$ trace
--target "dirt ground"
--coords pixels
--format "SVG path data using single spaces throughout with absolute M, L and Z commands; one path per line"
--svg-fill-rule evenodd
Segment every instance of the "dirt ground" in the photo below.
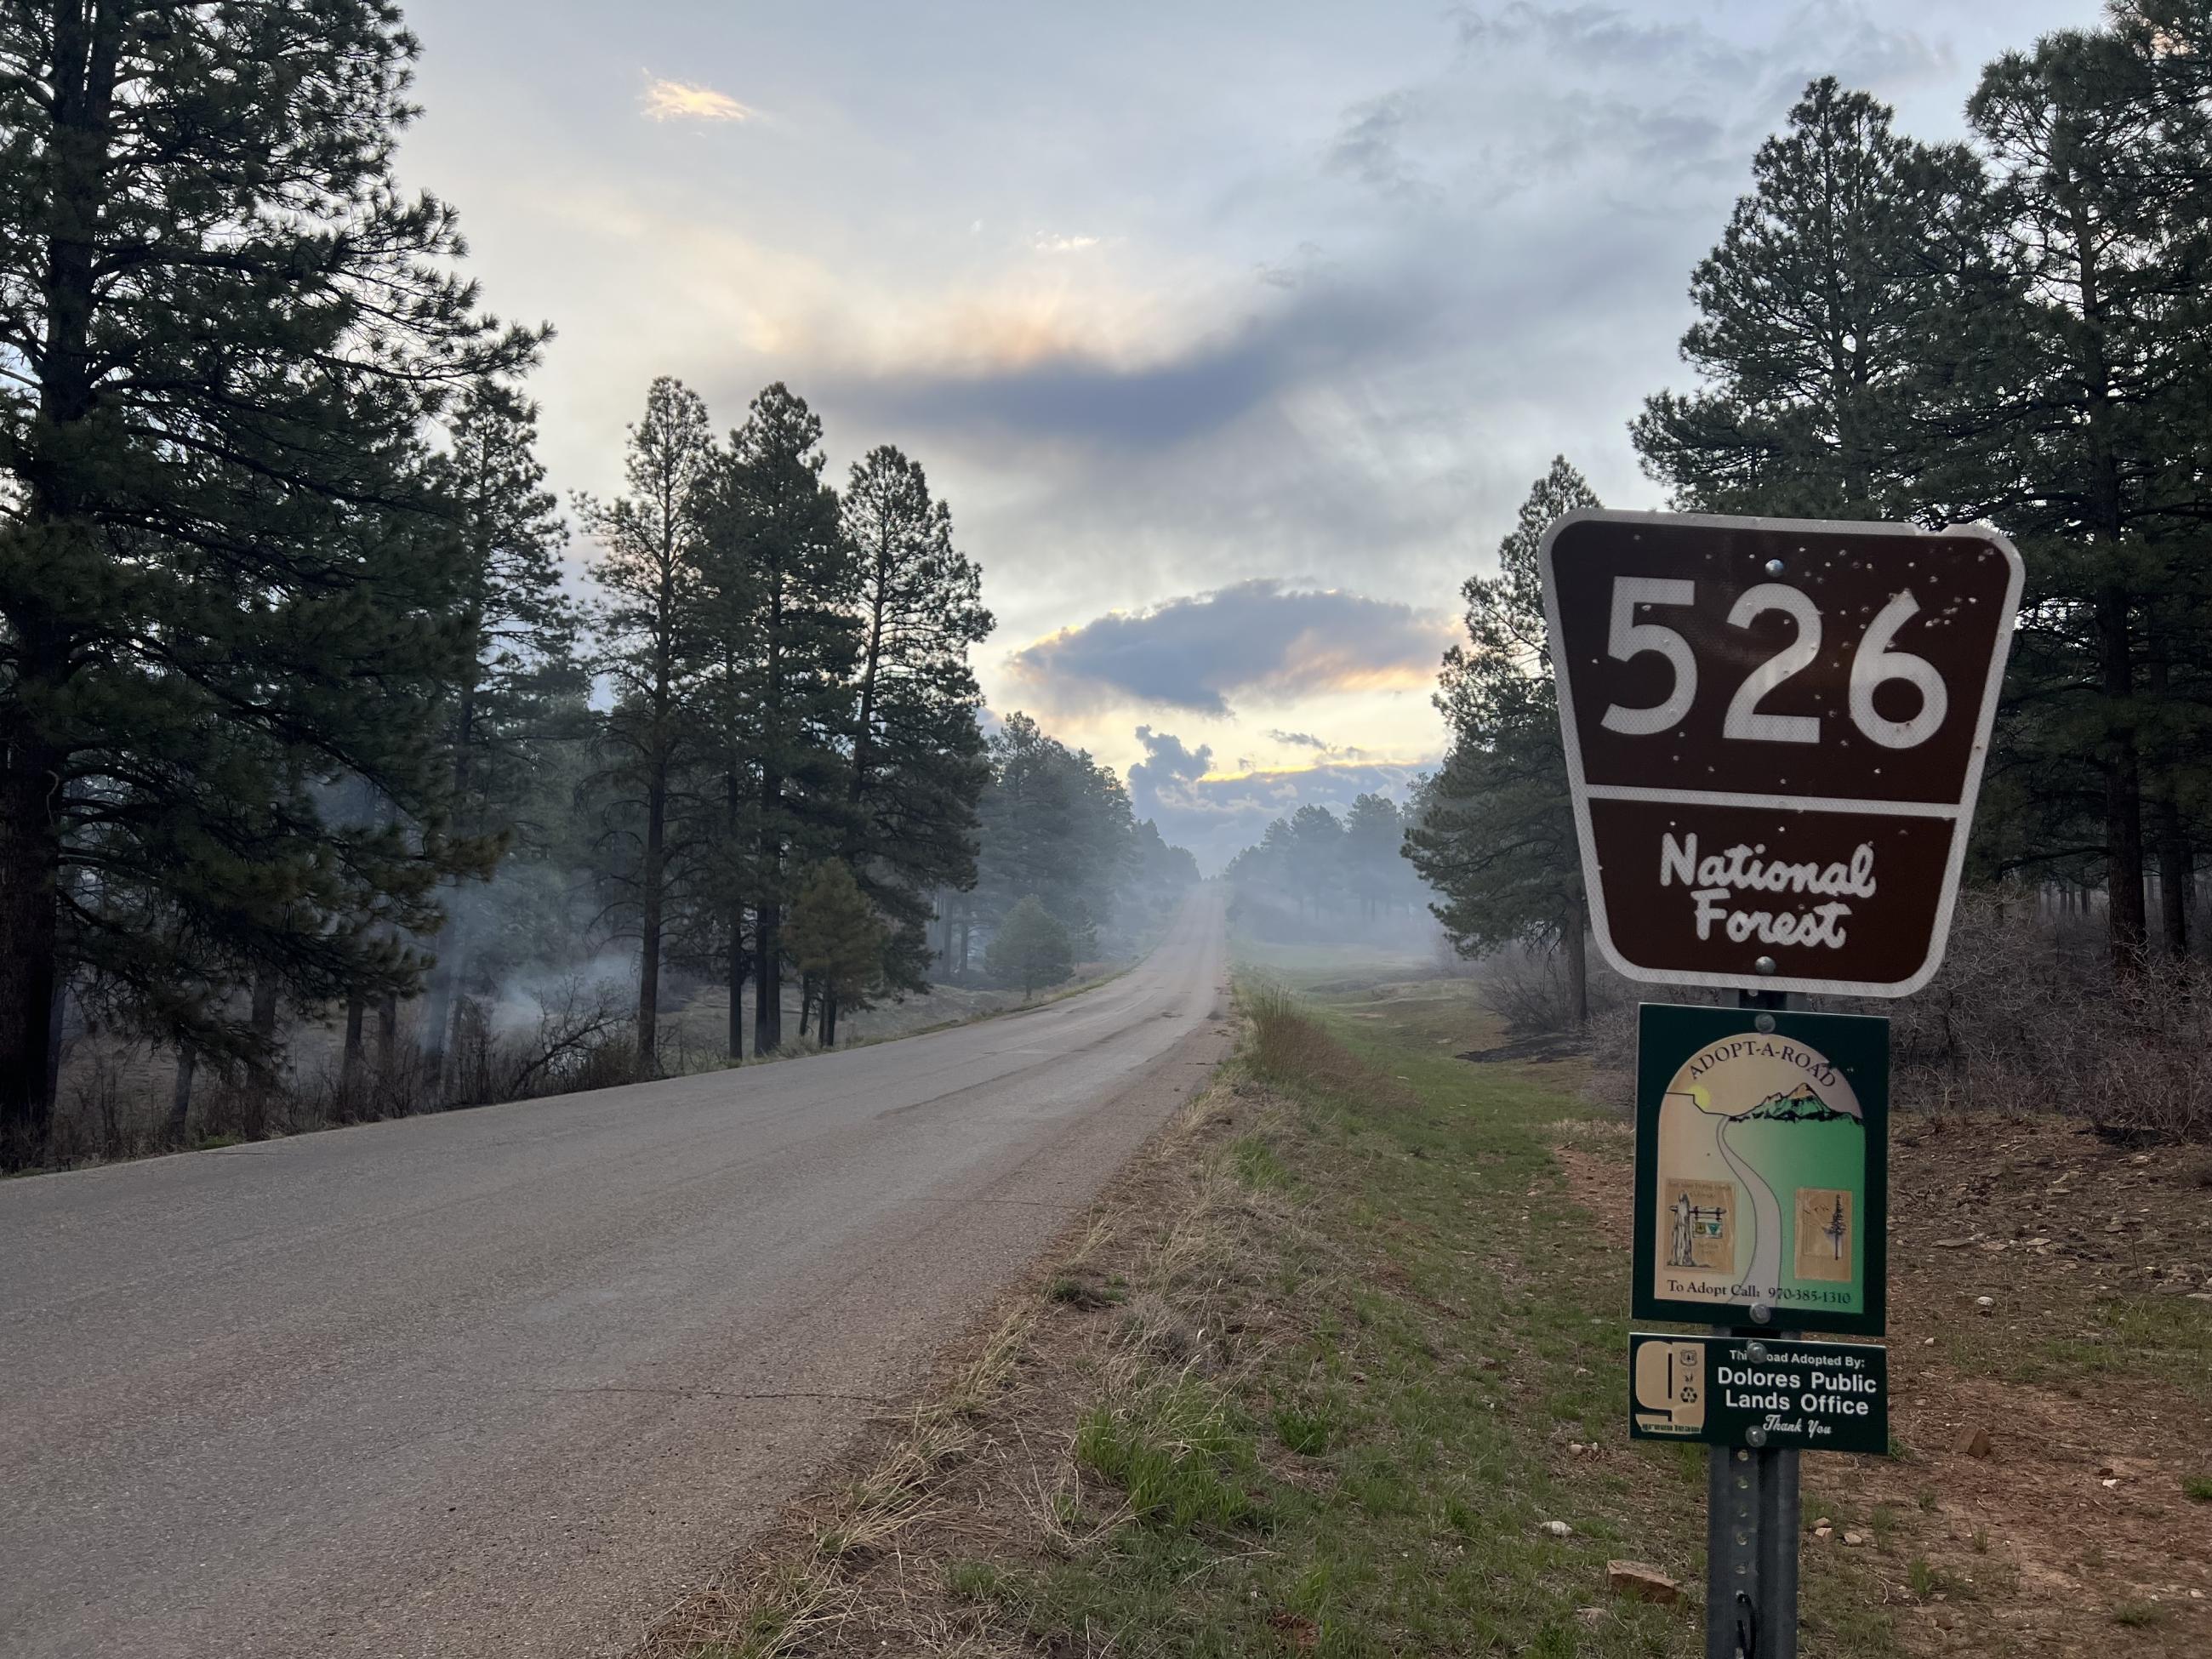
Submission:
M 2063 1120 L 1899 1119 L 1891 1155 L 1890 1348 L 1897 1459 L 1812 1457 L 1805 1462 L 1807 1550 L 1844 1550 L 1848 1529 L 1900 1606 L 1896 1628 L 1915 1653 L 2199 1656 L 2212 1650 L 2212 1504 L 2186 1495 L 2212 1474 L 2212 1389 L 2198 1310 L 2212 1299 L 2212 1162 L 2203 1154 L 2130 1151 Z M 1632 1133 L 1623 1124 L 1560 1148 L 1573 1195 L 1625 1249 L 1631 1227 Z M 1980 1431 L 1987 1455 L 1966 1449 Z

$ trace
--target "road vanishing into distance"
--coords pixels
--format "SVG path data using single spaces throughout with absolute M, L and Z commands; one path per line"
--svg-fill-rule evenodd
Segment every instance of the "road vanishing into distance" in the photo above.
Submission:
M 719 1572 L 864 1423 L 920 1381 L 933 1352 L 980 1314 L 1227 1052 L 1226 963 L 1218 899 L 1194 896 L 1159 950 L 1131 973 L 1083 994 L 1022 1013 L 868 1048 L 727 1072 L 0 1183 L 0 1655 L 32 1656 L 532 1656 L 621 1653 L 659 1609 Z

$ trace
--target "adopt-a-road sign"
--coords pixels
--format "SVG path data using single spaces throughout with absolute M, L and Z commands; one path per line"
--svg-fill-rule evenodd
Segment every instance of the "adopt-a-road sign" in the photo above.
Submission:
M 1979 525 L 1929 533 L 1911 526 L 1578 510 L 1549 527 L 1540 554 L 1561 726 L 1594 934 L 1603 955 L 1628 978 L 1651 982 L 1881 996 L 1909 995 L 1936 971 L 1948 932 L 2023 577 L 2020 556 L 2001 534 Z
M 1649 1004 L 1638 1009 L 1632 1310 L 1637 1319 L 1881 1335 L 1885 1330 L 1888 1021 L 1877 1017 Z
M 1881 1345 L 1825 1343 L 1739 1336 L 1632 1333 L 1630 1339 L 1630 1431 L 1632 1438 L 1680 1440 L 1734 1447 L 1886 1454 L 1889 1445 L 1887 1352 Z

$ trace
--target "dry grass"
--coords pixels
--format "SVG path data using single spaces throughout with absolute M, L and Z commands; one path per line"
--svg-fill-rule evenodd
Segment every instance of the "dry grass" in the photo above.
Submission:
M 976 1443 L 974 1419 L 988 1402 L 1004 1393 L 1037 1314 L 1032 1303 L 1008 1312 L 947 1388 L 919 1406 L 891 1432 L 864 1473 L 817 1507 L 805 1526 L 810 1548 L 799 1561 L 775 1561 L 732 1583 L 688 1596 L 657 1620 L 637 1651 L 637 1659 L 771 1659 L 825 1650 L 852 1617 L 859 1596 L 855 1575 L 896 1553 L 903 1535 L 943 1514 L 936 1498 L 942 1478 L 959 1467 Z
M 1239 981 L 1239 1007 L 1250 1022 L 1249 1064 L 1257 1077 L 1334 1096 L 1412 1110 L 1419 1106 L 1413 1090 L 1399 1086 L 1402 1079 L 1382 1073 L 1360 1059 L 1321 1024 L 1306 1017 L 1297 995 L 1278 980 L 1258 975 Z

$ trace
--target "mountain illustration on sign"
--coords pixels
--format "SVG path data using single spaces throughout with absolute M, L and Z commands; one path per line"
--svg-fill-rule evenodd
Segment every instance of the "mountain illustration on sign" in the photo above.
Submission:
M 1828 1105 L 1813 1086 L 1807 1083 L 1788 1091 L 1771 1094 L 1746 1111 L 1724 1115 L 1739 1121 L 1755 1120 L 1789 1121 L 1827 1121 L 1848 1119 L 1857 1121 L 1856 1113 L 1838 1110 Z

